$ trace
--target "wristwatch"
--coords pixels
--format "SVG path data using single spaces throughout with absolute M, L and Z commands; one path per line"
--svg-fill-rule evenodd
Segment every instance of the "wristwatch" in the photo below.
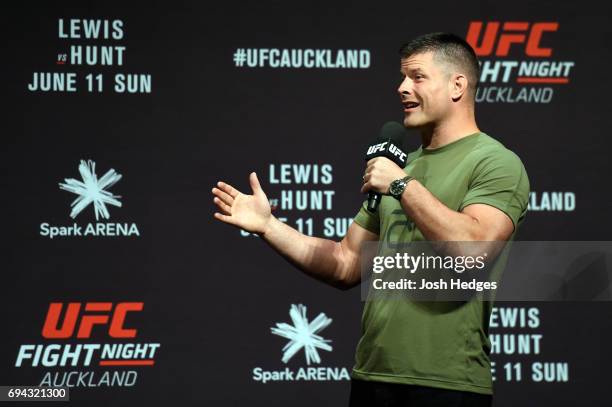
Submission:
M 401 201 L 401 197 L 409 181 L 413 180 L 415 178 L 409 175 L 406 177 L 392 181 L 389 187 L 389 194 L 395 198 Z

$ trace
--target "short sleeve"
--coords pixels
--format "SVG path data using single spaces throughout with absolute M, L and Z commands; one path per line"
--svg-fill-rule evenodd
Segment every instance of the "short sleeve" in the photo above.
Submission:
M 378 235 L 380 234 L 380 224 L 379 211 L 380 205 L 375 212 L 371 212 L 367 210 L 367 198 L 363 203 L 353 221 L 362 227 L 369 231 Z
M 508 149 L 493 151 L 487 155 L 476 165 L 470 181 L 467 193 L 460 205 L 459 212 L 468 205 L 480 203 L 493 206 L 507 214 L 516 228 L 526 215 L 529 196 L 529 180 L 525 169 L 519 157 Z

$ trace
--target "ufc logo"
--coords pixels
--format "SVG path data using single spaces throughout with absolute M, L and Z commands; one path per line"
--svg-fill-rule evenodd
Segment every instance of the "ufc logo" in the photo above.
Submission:
M 544 32 L 557 31 L 559 24 L 556 22 L 545 22 L 533 23 L 530 28 L 530 23 L 526 22 L 507 22 L 503 23 L 502 31 L 499 34 L 500 22 L 491 22 L 487 23 L 480 44 L 478 42 L 481 36 L 483 27 L 483 22 L 471 22 L 467 34 L 466 40 L 474 49 L 478 56 L 490 56 L 495 48 L 495 56 L 508 56 L 512 44 L 525 44 L 525 52 L 527 56 L 534 57 L 550 57 L 552 54 L 552 48 L 541 48 L 540 43 Z
M 402 162 L 405 161 L 406 157 L 406 153 L 405 153 L 396 146 L 394 144 L 390 144 L 389 148 L 389 152 L 399 158 Z
M 112 308 L 113 304 L 109 302 L 89 302 L 85 304 L 84 311 L 80 313 L 81 307 L 81 303 L 68 303 L 61 326 L 59 328 L 58 325 L 63 307 L 63 303 L 51 303 L 49 307 L 48 311 L 42 331 L 42 337 L 47 338 L 64 339 L 72 337 L 78 322 L 79 327 L 76 338 L 90 338 L 93 326 L 98 325 L 109 325 L 108 334 L 114 338 L 132 338 L 136 336 L 138 330 L 124 328 L 124 322 L 128 312 L 142 311 L 143 307 L 143 302 L 126 302 L 118 303 L 115 307 L 114 312 L 110 312 Z M 97 312 L 94 314 L 89 314 L 89 312 Z
M 383 142 L 369 147 L 367 153 L 369 155 L 374 153 L 378 151 L 383 151 L 387 143 L 388 142 Z

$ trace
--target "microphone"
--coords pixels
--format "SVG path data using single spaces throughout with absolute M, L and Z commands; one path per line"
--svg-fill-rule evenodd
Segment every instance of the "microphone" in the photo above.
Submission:
M 391 160 L 403 169 L 407 162 L 407 155 L 403 150 L 403 145 L 406 133 L 404 126 L 396 122 L 391 121 L 384 124 L 381 129 L 378 138 L 368 147 L 365 158 L 366 162 L 375 157 L 385 157 Z M 369 191 L 367 211 L 375 212 L 382 198 L 382 194 L 373 191 Z

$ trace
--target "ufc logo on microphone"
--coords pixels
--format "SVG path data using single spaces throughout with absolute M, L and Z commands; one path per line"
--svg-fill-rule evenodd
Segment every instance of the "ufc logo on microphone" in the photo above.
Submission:
M 375 153 L 379 151 L 383 151 L 384 150 L 387 143 L 388 142 L 383 142 L 369 147 L 367 153 L 369 155 Z
M 488 56 L 492 54 L 495 48 L 495 56 L 507 56 L 513 44 L 525 44 L 525 55 L 532 57 L 550 57 L 552 54 L 552 48 L 542 48 L 540 44 L 542 37 L 545 32 L 552 32 L 557 31 L 559 24 L 556 22 L 540 22 L 531 24 L 528 22 L 504 22 L 500 33 L 500 22 L 488 22 L 482 36 L 483 22 L 474 21 L 470 23 L 467 35 L 466 40 L 474 49 L 477 56 Z
M 402 162 L 405 161 L 407 155 L 396 146 L 394 144 L 390 144 L 389 148 L 389 152 L 400 159 Z
M 61 327 L 57 327 L 63 307 L 63 303 L 51 303 L 49 307 L 48 311 L 42 331 L 42 336 L 45 338 L 64 339 L 72 337 L 78 322 L 79 326 L 76 337 L 81 339 L 86 338 L 90 338 L 93 326 L 98 325 L 109 325 L 108 334 L 114 338 L 134 338 L 137 333 L 137 329 L 126 329 L 124 326 L 125 319 L 128 312 L 134 312 L 143 310 L 143 302 L 123 302 L 116 305 L 113 312 L 111 312 L 113 305 L 111 302 L 87 302 L 84 307 L 84 311 L 80 313 L 81 303 L 69 303 L 65 311 Z

